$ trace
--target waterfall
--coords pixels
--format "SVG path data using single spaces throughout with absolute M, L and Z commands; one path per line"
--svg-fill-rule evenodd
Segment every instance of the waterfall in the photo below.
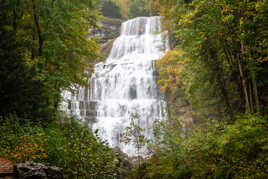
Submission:
M 164 120 L 166 117 L 166 103 L 163 98 L 159 93 L 159 89 L 156 83 L 156 79 L 157 75 L 155 67 L 155 61 L 162 57 L 169 48 L 167 37 L 167 32 L 161 32 L 161 26 L 160 17 L 139 17 L 127 21 L 122 24 L 120 36 L 115 40 L 109 56 L 105 62 L 101 62 L 95 65 L 93 73 L 89 82 L 90 88 L 81 87 L 74 96 L 70 94 L 72 93 L 65 91 L 63 95 L 65 99 L 69 99 L 70 103 L 63 103 L 63 108 L 70 113 L 75 115 L 81 119 L 91 121 L 92 129 L 94 130 L 98 129 L 100 138 L 107 140 L 111 147 L 118 147 L 124 152 L 130 156 L 137 156 L 137 151 L 134 143 L 124 144 L 121 140 L 121 134 L 125 132 L 125 128 L 130 126 L 130 119 L 133 115 L 138 116 L 136 120 L 139 127 L 143 129 L 142 133 L 146 139 L 153 140 L 153 125 L 155 120 Z M 145 147 L 141 149 L 143 153 L 147 152 Z

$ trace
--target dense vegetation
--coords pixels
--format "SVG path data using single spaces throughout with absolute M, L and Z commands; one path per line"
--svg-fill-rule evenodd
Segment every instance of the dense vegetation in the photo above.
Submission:
M 76 120 L 65 117 L 59 111 L 62 90 L 66 90 L 85 83 L 89 76 L 87 70 L 98 56 L 98 46 L 95 40 L 88 38 L 89 29 L 96 26 L 98 11 L 95 0 L 79 0 L 75 1 L 55 0 L 40 1 L 36 0 L 0 0 L 0 64 L 0 157 L 7 158 L 15 163 L 30 161 L 42 163 L 63 168 L 64 173 L 67 178 L 84 178 L 101 177 L 112 178 L 116 173 L 115 169 L 118 164 L 113 151 L 106 146 L 108 145 L 91 132 L 87 125 L 82 124 Z
M 170 119 L 157 125 L 156 133 L 159 138 L 151 147 L 156 152 L 152 157 L 136 170 L 135 177 L 144 178 L 268 178 L 268 157 L 267 104 L 268 48 L 268 0 L 241 1 L 221 0 L 151 0 L 150 5 L 157 10 L 163 18 L 163 25 L 169 32 L 172 49 L 157 63 L 159 74 L 159 84 L 162 92 L 166 93 Z M 177 120 L 185 114 L 180 112 L 180 108 L 186 105 L 192 112 L 192 117 L 182 121 Z
M 250 112 L 260 112 L 264 107 L 267 88 L 265 85 L 267 73 L 267 21 L 267 6 L 266 2 L 258 1 L 245 2 L 245 1 L 238 2 L 226 1 L 203 1 L 193 1 L 186 3 L 183 1 L 170 1 L 170 3 L 163 4 L 159 7 L 172 31 L 173 39 L 173 45 L 177 47 L 177 51 L 181 49 L 184 60 L 177 60 L 185 64 L 181 73 L 182 76 L 188 79 L 181 78 L 183 84 L 187 86 L 186 92 L 190 92 L 188 96 L 197 97 L 191 99 L 191 104 L 199 106 L 199 102 L 209 101 L 213 97 L 218 98 L 222 106 L 213 105 L 218 103 L 216 98 L 215 103 L 207 104 L 217 107 L 229 115 L 236 112 L 236 110 Z M 165 6 L 170 9 L 165 13 Z M 204 92 L 203 95 L 196 94 Z M 198 85 L 198 89 L 193 87 Z M 191 75 L 187 75 L 190 71 Z M 202 97 L 203 99 L 196 99 Z
M 26 118 L 20 118 L 15 115 L 9 115 L 8 117 L 0 118 L 0 156 L 7 158 L 14 162 L 18 163 L 27 161 L 38 162 L 53 166 L 57 166 L 63 169 L 65 177 L 70 178 L 92 178 L 100 177 L 113 178 L 116 174 L 116 165 L 120 165 L 113 152 L 104 141 L 102 141 L 91 132 L 87 124 L 80 124 L 77 119 L 70 118 L 59 116 L 56 121 L 50 122 L 45 129 L 40 123 L 39 125 L 33 124 L 31 120 Z
M 86 80 L 88 76 L 85 70 L 88 68 L 89 59 L 94 60 L 97 56 L 97 45 L 95 41 L 87 38 L 88 33 L 88 29 L 94 27 L 96 23 L 96 18 L 98 14 L 95 7 L 95 1 L 90 0 L 72 1 L 53 0 L 49 1 L 27 1 L 13 0 L 11 1 L 1 0 L 0 30 L 1 40 L 0 48 L 1 64 L 0 76 L 1 80 L 1 90 L 0 115 L 4 116 L 14 112 L 20 117 L 27 114 L 29 118 L 37 120 L 45 120 L 52 117 L 60 102 L 60 94 L 62 90 L 70 88 L 71 84 L 81 84 Z
M 153 146 L 155 154 L 133 173 L 134 178 L 205 178 L 247 178 L 258 179 L 267 178 L 268 173 L 267 169 L 268 161 L 267 157 L 268 145 L 267 119 L 257 115 L 244 115 L 235 117 L 235 121 L 232 125 L 226 122 L 208 121 L 201 126 L 191 128 L 191 133 L 186 136 L 183 132 L 183 128 L 178 120 L 171 120 L 172 125 L 165 123 L 160 124 L 156 132 L 161 136 Z

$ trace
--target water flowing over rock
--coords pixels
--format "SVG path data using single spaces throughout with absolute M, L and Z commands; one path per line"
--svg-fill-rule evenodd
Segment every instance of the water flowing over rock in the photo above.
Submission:
M 84 120 L 91 122 L 93 130 L 98 129 L 100 137 L 108 141 L 111 147 L 118 147 L 130 156 L 134 156 L 138 155 L 134 143 L 125 144 L 121 141 L 121 135 L 130 124 L 130 118 L 134 115 L 138 115 L 137 124 L 144 130 L 143 133 L 146 139 L 153 139 L 153 125 L 155 120 L 164 120 L 166 117 L 166 102 L 160 94 L 156 81 L 157 73 L 155 67 L 155 61 L 162 57 L 169 48 L 168 43 L 167 32 L 161 32 L 161 24 L 160 17 L 139 17 L 123 23 L 121 29 L 121 35 L 115 41 L 109 56 L 106 61 L 96 64 L 94 71 L 90 80 L 90 89 L 82 87 L 78 90 L 76 95 L 72 95 L 68 92 L 64 92 L 64 98 L 70 100 L 70 103 L 63 104 L 63 108 L 72 114 Z M 144 147 L 141 151 L 145 157 L 146 148 Z

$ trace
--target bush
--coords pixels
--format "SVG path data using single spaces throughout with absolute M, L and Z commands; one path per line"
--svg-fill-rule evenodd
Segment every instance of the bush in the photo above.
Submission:
M 155 178 L 159 177 L 164 178 L 219 178 L 223 179 L 232 178 L 250 178 L 254 179 L 259 178 L 268 178 L 268 122 L 266 117 L 253 114 L 247 114 L 249 115 L 238 116 L 236 121 L 232 124 L 212 122 L 205 126 L 193 129 L 191 135 L 183 138 L 182 135 L 171 135 L 179 132 L 170 130 L 164 133 L 162 144 L 157 144 L 155 155 L 147 162 L 146 166 L 147 172 L 144 176 L 151 178 Z
M 95 137 L 89 129 L 88 125 L 84 124 L 80 124 L 76 119 L 70 118 L 65 118 L 63 122 L 59 122 L 52 124 L 48 127 L 46 131 L 47 137 L 46 136 L 47 144 L 46 150 L 48 153 L 48 158 L 47 162 L 51 164 L 65 168 L 65 174 L 70 177 L 79 176 L 88 178 L 93 177 L 112 177 L 114 174 L 115 160 L 115 156 L 111 149 L 107 146 L 106 142 L 100 140 L 96 133 Z
M 0 117 L 0 157 L 4 157 L 16 163 L 29 161 L 38 162 L 63 168 L 64 173 L 67 178 L 85 177 L 86 178 L 103 177 L 110 178 L 114 177 L 116 161 L 114 153 L 107 145 L 106 142 L 100 140 L 97 134 L 93 135 L 86 124 L 82 124 L 75 119 L 65 117 L 51 123 L 48 127 L 43 129 L 40 125 L 34 125 L 27 120 L 19 118 L 15 115 L 9 115 L 9 117 L 4 118 Z
M 7 118 L 0 117 L 0 156 L 8 158 L 14 162 L 33 161 L 39 161 L 46 158 L 47 156 L 44 150 L 44 139 L 41 137 L 44 133 L 42 128 L 36 127 L 30 127 L 32 126 L 29 120 L 20 118 L 15 115 L 9 115 Z
M 219 149 L 217 152 L 219 159 L 218 170 L 216 174 L 220 175 L 220 176 L 228 174 L 234 178 L 266 178 L 268 175 L 268 155 L 267 157 L 268 149 L 268 123 L 267 119 L 257 115 L 249 115 L 245 116 L 239 116 L 237 121 L 232 125 L 225 126 L 225 130 L 223 135 L 219 136 L 218 141 Z

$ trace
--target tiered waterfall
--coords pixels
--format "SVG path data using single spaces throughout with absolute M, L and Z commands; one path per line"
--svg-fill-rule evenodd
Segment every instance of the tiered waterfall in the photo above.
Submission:
M 63 103 L 63 108 L 81 119 L 90 121 L 93 130 L 98 129 L 100 138 L 107 140 L 111 147 L 118 147 L 130 156 L 137 156 L 137 150 L 134 143 L 124 144 L 121 140 L 121 134 L 125 132 L 125 128 L 130 126 L 130 119 L 134 116 L 138 116 L 133 120 L 144 130 L 142 132 L 146 139 L 153 139 L 153 134 L 152 130 L 154 121 L 166 119 L 166 104 L 163 98 L 159 93 L 158 87 L 156 83 L 157 73 L 155 67 L 155 61 L 162 57 L 168 49 L 167 32 L 161 32 L 161 26 L 160 17 L 139 17 L 123 23 L 121 29 L 121 35 L 115 40 L 109 56 L 106 61 L 96 64 L 94 71 L 89 82 L 90 89 L 81 87 L 77 92 L 75 96 L 68 92 L 64 92 L 64 98 L 70 101 L 69 108 L 67 103 Z M 141 150 L 145 156 L 146 147 Z

